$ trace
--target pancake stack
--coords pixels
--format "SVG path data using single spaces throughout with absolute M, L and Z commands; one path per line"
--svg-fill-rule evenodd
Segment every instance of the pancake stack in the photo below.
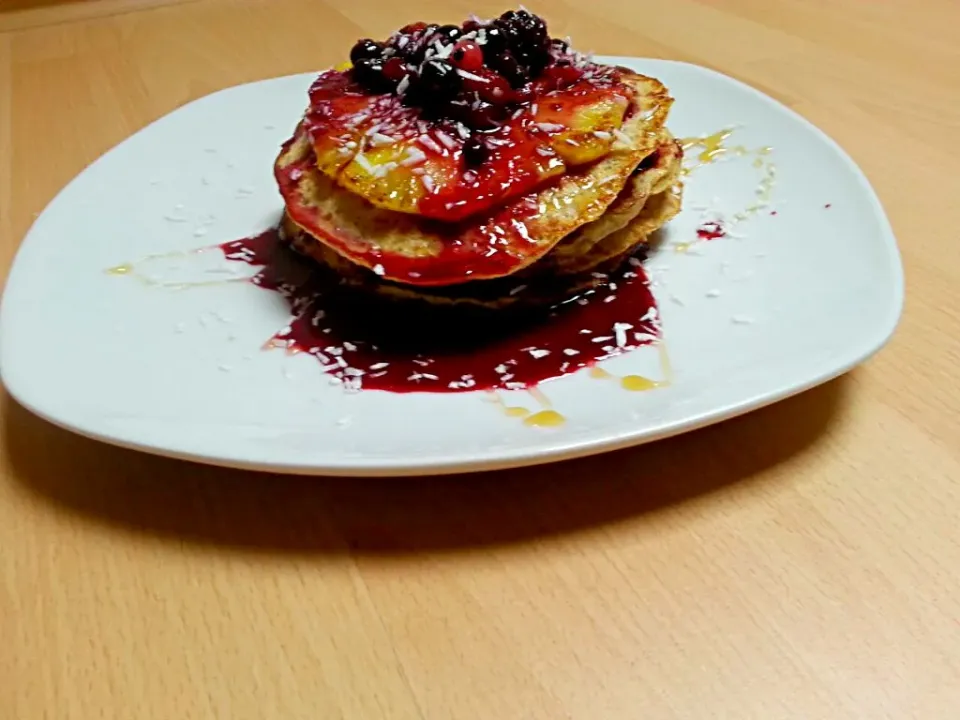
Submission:
M 383 42 L 363 39 L 352 48 L 350 67 L 322 73 L 311 87 L 309 108 L 277 159 L 274 172 L 286 207 L 281 234 L 295 249 L 357 291 L 386 300 L 489 310 L 550 307 L 597 287 L 643 249 L 651 235 L 680 211 L 682 188 L 680 177 L 682 150 L 665 126 L 673 100 L 661 82 L 624 68 L 601 65 L 549 36 L 544 21 L 522 9 L 491 21 L 470 20 L 460 26 L 408 25 Z

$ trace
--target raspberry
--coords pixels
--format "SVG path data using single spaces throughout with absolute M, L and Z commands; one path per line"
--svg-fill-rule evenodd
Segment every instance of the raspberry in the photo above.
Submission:
M 457 43 L 451 57 L 454 64 L 458 67 L 466 71 L 471 72 L 477 71 L 483 67 L 483 54 L 479 45 L 475 41 L 462 40 Z

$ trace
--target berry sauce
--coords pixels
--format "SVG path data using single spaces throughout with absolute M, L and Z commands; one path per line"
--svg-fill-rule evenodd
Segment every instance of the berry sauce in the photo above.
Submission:
M 501 314 L 468 316 L 447 309 L 383 303 L 343 288 L 335 279 L 290 250 L 273 230 L 260 235 L 231 242 L 219 246 L 227 258 L 262 268 L 251 280 L 258 287 L 280 293 L 289 302 L 293 319 L 266 344 L 313 355 L 333 381 L 349 390 L 372 389 L 396 392 L 451 392 L 524 389 L 593 365 L 603 360 L 659 339 L 659 316 L 647 277 L 636 258 L 611 275 L 607 284 L 532 317 L 509 311 Z
M 711 221 L 703 224 L 696 231 L 698 239 L 707 241 L 721 238 L 726 236 L 727 231 L 719 221 Z

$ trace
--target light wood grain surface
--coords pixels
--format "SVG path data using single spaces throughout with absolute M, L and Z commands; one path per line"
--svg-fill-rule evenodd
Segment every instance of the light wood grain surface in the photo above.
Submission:
M 878 357 L 843 379 L 733 422 L 636 450 L 544 468 L 481 476 L 393 481 L 349 481 L 271 477 L 192 466 L 110 448 L 57 430 L 3 399 L 0 464 L 0 717 L 18 720 L 92 718 L 349 718 L 646 720 L 664 718 L 925 718 L 960 717 L 960 251 L 960 43 L 960 5 L 954 0 L 846 0 L 670 0 L 527 0 L 559 33 L 604 53 L 674 58 L 707 65 L 749 82 L 796 109 L 835 137 L 866 171 L 884 201 L 900 239 L 908 280 L 907 310 L 895 339 Z M 0 266 L 4 274 L 35 214 L 88 162 L 153 119 L 210 91 L 241 82 L 316 69 L 341 60 L 356 36 L 382 36 L 407 21 L 495 14 L 506 8 L 488 0 L 91 0 L 80 2 L 1 0 L 0 15 Z

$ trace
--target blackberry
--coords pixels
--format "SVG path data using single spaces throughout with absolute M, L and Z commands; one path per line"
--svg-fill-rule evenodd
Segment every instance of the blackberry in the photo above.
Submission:
M 491 59 L 500 55 L 509 49 L 509 42 L 502 28 L 496 25 L 485 28 L 486 43 L 482 46 L 484 57 L 487 62 Z
M 367 38 L 358 41 L 353 47 L 350 52 L 350 60 L 355 66 L 360 60 L 367 59 L 378 59 L 382 57 L 384 48 L 383 44 L 377 42 L 371 39 Z
M 548 63 L 551 44 L 546 25 L 542 19 L 526 11 L 522 10 L 505 12 L 495 23 L 504 35 L 513 54 L 520 62 L 538 74 Z
M 550 40 L 545 22 L 540 18 L 522 9 L 521 11 L 509 11 L 505 13 L 496 21 L 496 25 L 503 30 L 510 42 L 511 48 L 520 51 L 527 51 L 531 53 L 544 51 L 549 48 Z
M 491 59 L 487 65 L 504 77 L 509 83 L 511 87 L 515 89 L 523 86 L 528 80 L 527 74 L 521 65 L 511 52 L 507 51 Z

